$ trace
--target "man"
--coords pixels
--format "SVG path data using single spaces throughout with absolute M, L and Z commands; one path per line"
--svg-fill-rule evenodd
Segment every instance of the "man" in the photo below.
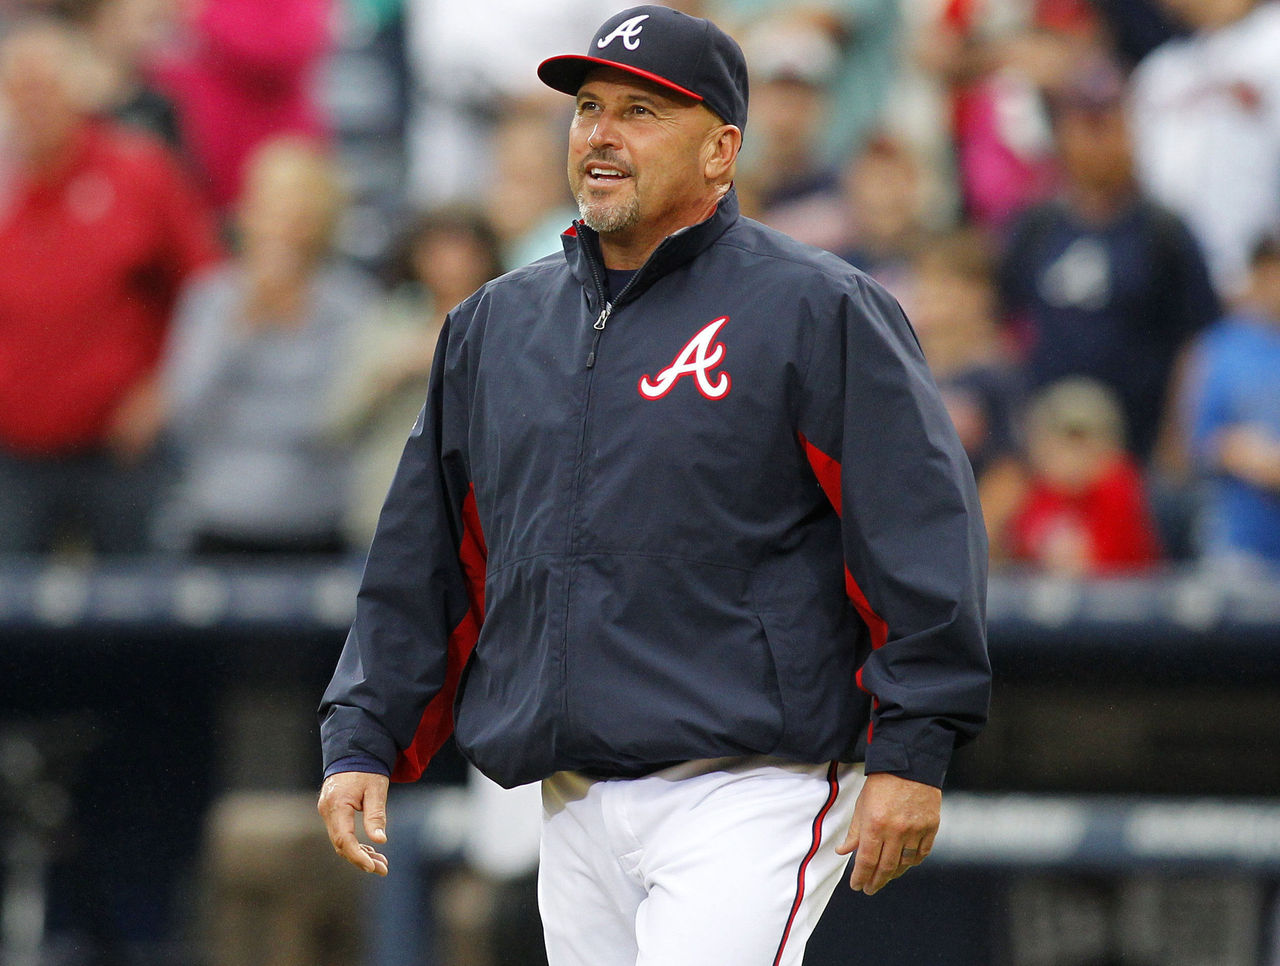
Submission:
M 158 142 L 88 118 L 82 96 L 86 54 L 70 29 L 54 21 L 21 22 L 0 41 L 0 97 L 9 119 L 8 158 L 0 157 L 0 552 L 44 553 L 72 531 L 101 553 L 133 553 L 145 549 L 160 476 L 152 443 L 162 421 L 155 372 L 178 290 L 186 279 L 219 257 L 213 224 L 175 162 Z
M 941 785 L 954 744 L 975 735 L 985 718 L 990 678 L 984 643 L 985 542 L 970 471 L 904 316 L 889 296 L 843 262 L 740 217 L 731 183 L 747 110 L 746 67 L 737 44 L 709 22 L 646 5 L 606 20 L 584 56 L 552 57 L 538 69 L 543 82 L 576 96 L 567 169 L 583 217 L 565 236 L 565 255 L 546 258 L 487 285 L 449 315 L 426 407 L 412 434 L 374 539 L 351 635 L 322 706 L 327 776 L 319 804 L 336 851 L 361 868 L 384 875 L 386 777 L 413 778 L 454 723 L 459 747 L 481 770 L 505 786 L 544 780 L 540 904 L 551 964 L 796 964 L 849 853 L 857 852 L 850 885 L 871 894 L 925 858 L 937 829 Z M 371 845 L 354 836 L 354 811 L 362 810 Z
M 1137 174 L 1143 186 L 1154 198 L 1184 217 L 1203 248 L 1219 295 L 1227 301 L 1241 296 L 1249 276 L 1249 256 L 1259 241 L 1273 233 L 1280 224 L 1280 89 L 1280 6 L 1275 0 L 1160 0 L 1165 8 L 1193 33 L 1170 40 L 1148 55 L 1134 72 L 1132 106 Z
M 1180 352 L 1190 338 L 1217 317 L 1218 303 L 1199 247 L 1180 218 L 1148 197 L 1135 181 L 1123 77 L 1115 66 L 1103 60 L 1083 65 L 1047 98 L 1063 174 L 1063 186 L 1055 198 L 1030 208 L 1017 220 L 1004 253 L 999 280 L 1007 311 L 1026 331 L 1029 386 L 1036 391 L 1067 377 L 1082 376 L 1098 380 L 1115 393 L 1123 408 L 1128 449 L 1144 463 L 1151 460 L 1159 440 L 1171 376 Z

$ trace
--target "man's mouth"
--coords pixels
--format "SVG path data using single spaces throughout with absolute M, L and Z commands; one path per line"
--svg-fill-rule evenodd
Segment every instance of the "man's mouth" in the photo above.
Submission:
M 613 165 L 596 163 L 586 165 L 586 173 L 588 178 L 592 183 L 601 185 L 618 183 L 630 177 L 629 173 L 621 168 Z

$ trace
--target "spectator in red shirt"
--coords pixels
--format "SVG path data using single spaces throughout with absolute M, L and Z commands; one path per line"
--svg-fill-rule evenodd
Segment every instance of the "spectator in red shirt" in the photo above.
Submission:
M 9 148 L 0 180 L 0 552 L 46 552 L 78 525 L 94 550 L 111 553 L 143 551 L 158 479 L 154 442 L 161 421 L 154 373 L 179 285 L 193 272 L 219 256 L 211 221 L 167 151 L 151 138 L 88 119 L 79 97 L 84 51 L 75 32 L 56 21 L 25 21 L 0 41 L 0 94 L 10 119 Z
M 1122 413 L 1111 391 L 1096 381 L 1074 377 L 1051 386 L 1034 401 L 1028 417 L 1028 447 L 1033 479 L 1010 527 L 1013 557 L 1050 573 L 1070 577 L 1105 576 L 1148 569 L 1160 559 L 1160 551 L 1139 468 L 1124 448 Z

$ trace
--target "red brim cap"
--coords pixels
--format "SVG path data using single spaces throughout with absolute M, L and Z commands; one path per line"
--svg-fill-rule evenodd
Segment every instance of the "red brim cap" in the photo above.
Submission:
M 745 130 L 749 92 L 746 62 L 737 43 L 712 22 L 661 6 L 645 5 L 618 12 L 599 28 L 584 54 L 567 54 L 548 58 L 538 67 L 538 76 L 548 87 L 575 96 L 589 71 L 599 67 L 612 67 L 704 104 L 726 122 Z
M 677 83 L 648 70 L 611 60 L 583 55 L 559 55 L 543 61 L 537 69 L 538 78 L 547 86 L 575 97 L 587 74 L 596 67 L 603 66 L 620 70 L 645 79 L 700 102 L 704 100 L 702 96 Z

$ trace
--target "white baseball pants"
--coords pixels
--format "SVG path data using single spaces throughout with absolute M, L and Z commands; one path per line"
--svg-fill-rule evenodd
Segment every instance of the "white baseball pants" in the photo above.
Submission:
M 833 850 L 846 834 L 863 780 L 862 765 L 806 765 L 760 756 L 687 762 L 638 779 L 598 781 L 566 771 L 544 780 L 539 900 L 550 966 L 800 966 L 807 942 L 848 861 Z

